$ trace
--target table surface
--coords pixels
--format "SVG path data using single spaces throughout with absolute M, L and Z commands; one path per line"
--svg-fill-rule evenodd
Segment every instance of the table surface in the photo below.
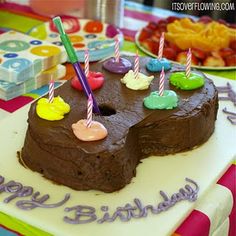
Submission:
M 175 187 L 184 185 L 183 179 L 188 172 L 190 178 L 191 177 L 199 182 L 201 186 L 200 197 L 202 197 L 224 172 L 230 164 L 233 159 L 234 150 L 232 150 L 233 142 L 236 138 L 236 136 L 231 124 L 225 122 L 226 117 L 223 113 L 219 113 L 220 118 L 216 124 L 216 132 L 206 145 L 194 151 L 196 154 L 187 159 L 183 156 L 177 159 L 171 157 L 167 160 L 162 159 L 158 159 L 158 165 L 163 167 L 159 169 L 173 171 L 169 166 L 173 165 L 183 165 L 186 169 L 185 174 L 181 173 L 173 184 L 169 181 L 163 185 L 159 185 L 154 189 L 150 188 L 148 196 L 143 198 L 144 200 L 151 201 L 153 196 L 156 196 L 156 191 L 161 189 L 170 190 L 175 189 Z M 122 29 L 126 39 L 122 50 L 126 52 L 136 52 L 137 48 L 133 42 L 134 36 L 137 30 L 146 25 L 149 20 L 156 20 L 173 14 L 172 12 L 155 8 L 145 7 L 136 3 L 126 2 L 124 21 L 125 28 Z M 153 230 L 159 230 L 159 235 L 164 235 L 172 233 L 182 221 L 190 212 L 194 208 L 195 204 L 180 203 L 176 209 L 168 212 L 163 216 L 158 216 L 158 224 L 164 227 L 157 227 Z M 22 139 L 25 128 L 26 112 L 28 108 L 28 103 L 33 101 L 33 98 L 22 103 L 17 111 L 11 113 L 0 108 L 0 132 L 4 133 L 5 125 L 9 126 L 12 121 L 16 118 L 18 126 L 12 125 L 11 131 L 15 128 L 19 129 L 21 136 L 16 136 L 16 143 L 15 147 L 19 148 L 22 144 Z M 158 179 L 168 178 L 167 173 L 159 171 L 156 176 L 156 170 L 153 166 L 153 162 L 157 162 L 155 158 L 146 159 L 144 164 L 137 169 L 140 175 L 135 178 L 136 185 L 135 190 L 137 192 L 145 187 L 140 179 L 146 178 L 145 172 L 152 170 L 149 174 Z M 25 171 L 21 169 L 18 173 L 14 173 L 13 167 L 17 163 L 14 157 L 10 162 L 10 172 L 15 174 L 10 174 L 9 178 L 15 178 L 28 184 L 36 182 L 40 183 L 37 188 L 43 192 L 43 187 L 49 183 L 41 178 L 34 173 L 29 173 L 30 177 L 26 180 L 19 175 Z M 25 33 L 34 25 L 47 20 L 46 18 L 30 18 L 29 15 L 25 15 L 30 22 L 29 26 L 25 25 L 23 28 L 16 24 L 16 29 L 20 30 Z M 6 212 L 19 218 L 21 215 L 13 206 L 5 205 L 2 209 Z M 9 139 L 2 140 L 2 149 L 11 156 L 13 155 L 13 149 L 7 147 L 7 142 L 13 138 L 9 133 Z M 214 71 L 209 73 L 228 78 L 234 79 L 235 74 L 231 72 L 225 71 L 220 72 Z M 9 170 L 6 170 L 7 164 L 3 161 L 0 166 L 2 174 L 9 175 Z M 224 148 L 222 146 L 221 138 L 230 135 L 230 140 Z M 143 223 L 139 221 L 140 225 L 135 231 L 136 235 L 143 235 L 143 231 L 141 227 Z M 224 85 L 227 80 L 215 77 L 215 82 Z M 73 75 L 73 71 L 69 65 L 67 65 L 68 72 L 67 79 Z M 14 235 L 7 230 L 2 230 L 1 235 L 7 236 Z M 31 222 L 39 226 L 43 226 L 34 219 L 36 212 Z M 151 218 L 148 224 L 152 227 L 156 219 Z M 221 108 L 228 104 L 232 110 L 236 108 L 227 103 L 221 104 Z M 189 168 L 193 164 L 197 166 L 192 173 Z M 212 172 L 209 179 L 208 166 L 212 166 Z M 203 158 L 204 154 L 210 152 L 209 159 Z M 52 195 L 57 188 L 52 185 Z M 218 147 L 212 152 L 212 151 L 211 145 Z M 129 201 L 134 196 L 128 195 L 130 198 L 126 200 Z M 176 210 L 180 210 L 180 214 L 176 215 Z M 38 92 L 39 96 L 46 90 Z M 29 218 L 25 217 L 26 222 L 29 222 Z M 123 191 L 127 192 L 129 187 Z M 203 179 L 207 177 L 207 182 Z M 155 185 L 155 180 L 151 184 Z M 164 224 L 168 220 L 169 224 Z M 235 82 L 232 82 L 236 88 Z M 0 20 L 0 28 L 2 22 Z M 108 198 L 108 202 L 112 199 Z M 122 226 L 118 224 L 117 227 Z

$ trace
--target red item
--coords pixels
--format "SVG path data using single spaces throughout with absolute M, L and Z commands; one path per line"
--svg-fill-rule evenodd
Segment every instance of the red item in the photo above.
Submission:
M 24 96 L 20 96 L 15 98 L 14 98 L 8 101 L 3 101 L 5 100 L 0 99 L 0 108 L 8 112 L 12 113 L 14 112 L 25 105 L 33 101 L 34 99 L 32 97 Z
M 103 24 L 101 22 L 97 21 L 89 21 L 84 27 L 84 31 L 88 32 L 89 33 L 101 33 L 103 29 Z
M 218 23 L 228 26 L 229 25 L 225 20 L 221 19 L 220 20 L 219 18 Z
M 80 25 L 78 19 L 78 18 L 70 16 L 63 16 L 61 17 L 62 23 L 64 23 L 70 27 L 67 27 L 65 30 L 65 31 L 67 34 L 74 33 L 80 30 Z M 58 32 L 58 31 L 55 24 L 54 24 L 52 20 L 51 20 L 49 24 L 50 29 L 51 31 L 59 33 Z
M 176 20 L 180 20 L 181 18 L 174 16 L 170 16 L 166 19 L 168 23 L 168 24 L 172 23 Z
M 149 51 L 156 55 L 157 55 L 159 48 L 159 42 L 156 42 L 150 38 L 142 42 L 142 46 L 148 50 Z
M 207 215 L 197 210 L 193 210 L 191 213 L 179 227 L 175 232 L 176 233 L 182 236 L 209 236 L 210 228 L 211 223 Z
M 223 57 L 224 58 L 232 55 L 235 54 L 234 50 L 230 48 L 222 48 L 219 53 L 221 57 Z
M 142 30 L 139 36 L 139 41 L 144 41 L 144 40 L 149 38 L 150 36 L 151 38 L 152 32 L 150 29 L 146 28 L 142 29 Z
M 229 66 L 236 66 L 236 54 L 232 55 L 231 55 L 225 58 L 226 62 L 226 65 Z
M 164 48 L 163 51 L 163 57 L 168 59 L 171 60 L 175 60 L 176 56 L 176 51 L 172 48 L 168 47 L 170 48 Z
M 202 60 L 206 58 L 207 56 L 205 52 L 200 49 L 195 48 L 193 49 L 192 50 L 192 54 L 197 58 Z
M 153 32 L 156 28 L 157 30 L 157 23 L 153 22 L 149 22 L 147 26 L 146 27 L 146 28 L 152 30 Z
M 236 169 L 236 165 L 231 165 L 230 167 L 223 176 L 219 179 L 217 183 L 227 188 L 231 191 L 233 198 L 233 208 L 229 217 L 230 222 L 229 227 L 230 225 L 228 235 L 231 236 L 235 236 L 236 234 L 236 223 L 235 225 L 236 219 L 236 188 L 235 181 Z
M 209 23 L 213 21 L 211 17 L 207 16 L 204 16 L 200 17 L 201 18 L 197 21 L 200 22 L 201 22 L 205 24 Z
M 169 47 L 171 48 L 177 53 L 181 52 L 181 50 L 176 44 L 169 42 L 166 41 L 166 44 L 168 44 L 164 46 Z M 167 45 L 168 45 L 169 46 L 167 46 Z
M 229 47 L 235 51 L 236 51 L 236 40 L 232 41 L 231 40 Z
M 95 72 L 89 71 L 88 79 L 88 83 L 92 90 L 95 90 L 101 88 L 104 83 L 104 77 L 102 73 L 100 72 Z M 81 84 L 78 79 L 75 75 L 71 81 L 71 86 L 76 89 L 80 91 L 83 91 Z
M 182 52 L 181 52 L 177 55 L 176 60 L 178 62 L 185 65 L 187 61 L 187 53 L 188 52 L 184 51 Z M 192 54 L 191 60 L 191 64 L 193 65 L 197 65 L 199 64 L 199 60 Z

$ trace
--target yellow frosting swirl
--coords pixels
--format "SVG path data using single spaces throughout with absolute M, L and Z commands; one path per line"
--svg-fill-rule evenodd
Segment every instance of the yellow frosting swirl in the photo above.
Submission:
M 46 98 L 42 98 L 38 100 L 36 108 L 36 112 L 39 117 L 43 119 L 52 121 L 56 120 L 60 120 L 64 118 L 64 115 L 70 111 L 70 107 L 60 96 L 56 96 L 50 104 L 49 100 Z
M 125 75 L 121 80 L 121 82 L 125 84 L 127 88 L 134 90 L 143 90 L 148 89 L 151 82 L 154 78 L 154 76 L 147 76 L 141 73 L 138 74 L 138 78 L 136 80 L 135 75 L 133 70 L 129 70 L 129 72 L 125 74 Z

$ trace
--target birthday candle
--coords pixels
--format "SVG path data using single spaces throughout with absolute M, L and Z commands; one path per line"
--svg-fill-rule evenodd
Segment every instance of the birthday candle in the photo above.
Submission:
M 162 70 L 160 74 L 159 89 L 159 96 L 163 96 L 164 92 L 164 82 L 165 76 L 164 67 L 162 67 Z
M 92 96 L 90 93 L 87 104 L 87 120 L 86 124 L 87 128 L 90 128 L 92 123 L 93 106 L 93 101 Z
M 54 81 L 55 80 L 51 79 L 49 85 L 49 102 L 52 103 L 54 98 Z
M 115 38 L 115 61 L 118 63 L 120 59 L 119 45 L 119 41 L 118 34 Z
M 139 59 L 138 50 L 136 53 L 134 64 L 134 73 L 135 79 L 138 79 L 139 67 L 139 62 L 140 64 Z
M 186 77 L 189 78 L 191 71 L 191 59 L 192 55 L 190 47 L 189 50 L 187 54 L 186 70 L 185 75 L 186 73 Z
M 161 35 L 159 43 L 158 59 L 159 60 L 161 60 L 163 54 L 164 42 L 164 31 Z
M 88 79 L 89 71 L 89 52 L 87 48 L 85 51 L 85 74 Z

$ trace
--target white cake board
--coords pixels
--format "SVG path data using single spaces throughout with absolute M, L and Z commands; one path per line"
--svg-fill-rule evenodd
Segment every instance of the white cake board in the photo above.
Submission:
M 2 193 L 0 196 L 0 211 L 20 219 L 29 224 L 51 233 L 57 236 L 68 235 L 73 236 L 82 235 L 91 236 L 89 235 L 104 236 L 108 235 L 119 236 L 133 235 L 140 236 L 146 235 L 150 236 L 155 235 L 162 236 L 171 234 L 194 208 L 196 204 L 185 201 L 180 202 L 166 212 L 156 215 L 149 214 L 147 218 L 135 219 L 125 223 L 120 221 L 119 219 L 112 223 L 99 224 L 95 222 L 87 224 L 77 225 L 72 225 L 63 222 L 63 216 L 68 216 L 73 217 L 74 212 L 68 213 L 64 212 L 64 207 L 71 207 L 77 205 L 89 205 L 95 207 L 101 214 L 100 206 L 107 205 L 113 210 L 119 206 L 123 206 L 127 203 L 133 204 L 133 198 L 139 198 L 144 205 L 150 204 L 155 205 L 161 201 L 159 191 L 162 190 L 170 195 L 186 184 L 185 176 L 194 180 L 200 185 L 199 199 L 203 196 L 224 172 L 233 160 L 236 154 L 236 148 L 235 144 L 236 136 L 236 126 L 234 126 L 227 120 L 226 115 L 221 112 L 226 105 L 228 110 L 235 111 L 235 106 L 229 101 L 220 102 L 220 104 L 215 131 L 207 143 L 192 151 L 164 157 L 151 157 L 144 160 L 137 168 L 137 176 L 131 180 L 133 182 L 118 192 L 108 194 L 97 191 L 75 191 L 63 186 L 59 186 L 43 178 L 39 174 L 26 169 L 19 164 L 15 153 L 22 148 L 27 126 L 27 113 L 29 105 L 19 110 L 0 122 L 0 175 L 4 176 L 7 183 L 10 180 L 18 181 L 25 185 L 33 186 L 35 191 L 39 191 L 43 194 L 50 194 L 51 197 L 47 203 L 54 203 L 63 199 L 66 193 L 71 193 L 71 199 L 64 205 L 58 208 L 50 209 L 43 209 L 37 208 L 31 211 L 25 211 L 18 209 L 15 205 L 16 200 L 6 204 L 1 202 L 10 194 Z M 208 76 L 214 79 L 215 85 L 224 86 L 228 80 L 214 76 Z M 236 81 L 230 81 L 233 86 L 236 90 Z

